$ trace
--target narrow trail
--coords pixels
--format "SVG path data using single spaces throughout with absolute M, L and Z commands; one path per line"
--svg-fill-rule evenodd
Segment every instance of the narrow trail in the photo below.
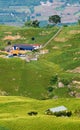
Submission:
M 58 34 L 62 31 L 62 26 L 57 32 L 57 33 L 50 38 L 42 47 L 43 48 L 47 46 Z

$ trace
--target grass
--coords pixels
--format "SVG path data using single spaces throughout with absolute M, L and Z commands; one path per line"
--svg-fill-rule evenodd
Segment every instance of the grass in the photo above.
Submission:
M 63 42 L 59 41 L 55 41 L 55 39 L 51 41 L 46 48 L 49 50 L 49 53 L 44 55 L 40 55 L 39 59 L 37 62 L 33 61 L 29 63 L 27 63 L 24 61 L 17 58 L 13 58 L 5 59 L 0 58 L 0 94 L 3 95 L 23 96 L 27 96 L 32 98 L 41 99 L 53 98 L 55 95 L 59 97 L 69 97 L 68 87 L 66 86 L 63 88 L 55 89 L 49 96 L 47 89 L 50 85 L 51 87 L 50 81 L 51 77 L 56 75 L 57 74 L 59 79 L 64 79 L 70 81 L 70 85 L 73 86 L 71 83 L 73 80 L 80 80 L 80 73 L 75 73 L 67 72 L 67 70 L 70 70 L 75 69 L 75 68 L 80 66 L 79 62 L 80 60 L 80 34 L 76 32 L 80 30 L 80 26 L 71 26 L 69 27 L 63 27 L 62 31 L 60 33 L 56 38 L 60 38 L 59 39 L 64 37 L 64 38 L 68 40 Z M 49 28 L 27 28 L 23 27 L 21 28 L 17 27 L 0 26 L 1 34 L 1 40 L 0 45 L 1 48 L 5 47 L 8 40 L 4 41 L 3 38 L 9 34 L 4 33 L 7 32 L 12 32 L 12 34 L 10 35 L 16 36 L 14 35 L 19 34 L 21 37 L 21 39 L 12 41 L 11 40 L 12 44 L 17 43 L 28 43 L 28 44 L 32 43 L 36 43 L 45 44 L 52 36 L 53 35 L 57 32 L 58 28 L 59 27 Z M 35 37 L 35 39 L 33 42 L 30 38 Z M 76 86 L 75 84 L 75 88 L 77 92 Z M 57 49 L 54 48 L 56 45 Z M 52 85 L 55 87 L 55 84 Z M 75 32 L 77 33 L 72 33 Z
M 0 97 L 0 126 L 4 127 L 10 130 L 27 130 L 25 129 L 32 130 L 41 130 L 39 129 L 46 130 L 51 130 L 55 129 L 56 130 L 73 130 L 73 125 L 75 130 L 76 129 L 79 130 L 80 124 L 80 120 L 78 116 L 74 114 L 74 111 L 80 107 L 80 99 L 74 99 L 65 98 L 67 99 L 60 98 L 62 99 L 57 99 L 42 101 L 28 98 L 20 97 L 7 97 L 3 96 L 5 97 Z M 52 107 L 61 106 L 59 105 L 63 105 L 67 107 L 69 111 L 70 110 L 71 110 L 73 114 L 72 117 L 69 118 L 65 117 L 57 117 L 53 116 L 45 115 L 45 110 Z M 31 111 L 35 111 L 39 113 L 38 114 L 37 116 L 29 116 L 27 113 Z

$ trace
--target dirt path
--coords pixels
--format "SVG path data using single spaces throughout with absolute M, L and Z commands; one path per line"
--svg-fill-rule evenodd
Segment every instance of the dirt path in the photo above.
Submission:
M 58 34 L 62 31 L 62 26 L 57 32 L 57 33 L 50 38 L 42 47 L 43 48 L 47 46 Z

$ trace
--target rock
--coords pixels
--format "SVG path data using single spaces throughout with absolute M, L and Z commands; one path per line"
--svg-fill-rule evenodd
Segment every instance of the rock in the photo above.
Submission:
M 61 82 L 58 82 L 58 86 L 59 88 L 63 88 L 64 86 L 65 85 Z

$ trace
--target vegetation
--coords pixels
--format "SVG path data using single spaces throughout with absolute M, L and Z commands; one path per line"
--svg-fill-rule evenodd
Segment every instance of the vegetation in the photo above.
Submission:
M 53 15 L 49 17 L 49 22 L 55 24 L 62 22 L 61 21 L 61 17 L 57 15 Z
M 39 23 L 41 23 L 37 20 L 33 20 L 35 21 L 29 21 L 25 22 L 25 26 L 30 27 L 39 27 Z
M 4 130 L 27 130 L 25 129 L 32 130 L 50 130 L 56 129 L 54 130 L 73 130 L 73 125 L 75 130 L 76 129 L 79 130 L 80 126 L 80 119 L 77 114 L 76 116 L 75 114 L 75 110 L 80 108 L 80 99 L 74 99 L 65 98 L 67 99 L 62 98 L 57 100 L 56 99 L 43 101 L 32 99 L 21 97 L 16 97 L 10 96 L 7 97 L 3 96 L 5 97 L 0 97 L 0 126 L 6 129 L 2 129 Z M 45 111 L 49 108 L 51 108 L 57 106 L 61 106 L 62 104 L 68 108 L 68 111 L 72 111 L 72 113 L 73 113 L 71 117 L 58 117 L 60 118 L 53 116 L 49 115 L 45 115 Z M 31 116 L 27 114 L 29 112 L 37 112 L 39 113 L 35 116 L 36 115 Z
M 79 30 L 79 26 L 72 26 L 67 28 L 63 27 L 63 28 L 59 35 L 47 45 L 48 46 L 42 50 L 48 49 L 49 53 L 42 55 L 40 55 L 37 62 L 33 61 L 29 62 L 31 63 L 25 63 L 27 62 L 18 58 L 0 58 L 0 95 L 19 95 L 26 96 L 38 99 L 46 99 L 53 98 L 58 97 L 56 98 L 62 97 L 66 98 L 67 97 L 74 97 L 72 93 L 75 93 L 75 97 L 79 94 L 80 90 L 80 88 L 78 88 L 78 83 L 75 84 L 74 81 L 79 82 L 80 78 L 80 74 L 78 70 L 77 72 L 77 66 L 78 68 L 80 64 L 79 62 L 80 56 L 79 51 L 80 45 L 79 41 L 80 37 Z M 58 27 L 46 28 L 27 28 L 25 27 L 21 28 L 4 26 L 0 26 L 1 33 L 0 48 L 4 48 L 9 45 L 5 44 L 11 41 L 11 45 L 18 43 L 26 43 L 31 44 L 38 43 L 42 45 L 43 45 L 57 32 L 59 28 Z M 4 38 L 8 36 L 8 35 L 13 36 L 19 35 L 21 39 L 9 40 L 3 40 Z M 5 52 L 0 52 L 1 55 L 5 54 L 3 53 Z M 37 52 L 34 52 L 31 54 L 35 53 L 39 53 Z M 5 82 L 2 81 L 6 80 L 5 81 Z

